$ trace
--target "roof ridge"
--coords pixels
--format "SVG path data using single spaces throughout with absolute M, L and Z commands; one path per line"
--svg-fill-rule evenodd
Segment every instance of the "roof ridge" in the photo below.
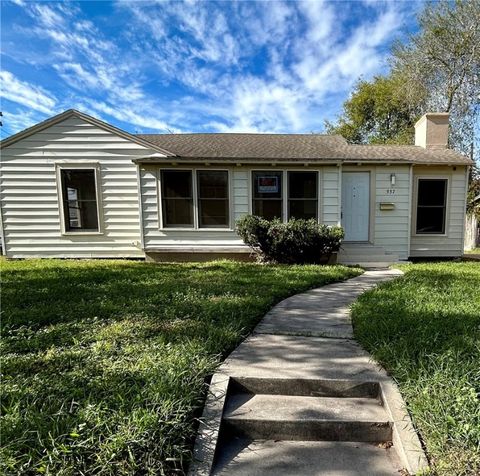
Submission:
M 155 136 L 174 136 L 197 135 L 214 135 L 218 136 L 239 135 L 247 135 L 270 136 L 307 136 L 305 137 L 316 136 L 338 138 L 346 140 L 342 135 L 338 134 L 307 133 L 261 133 L 239 132 L 229 132 L 225 133 L 221 132 L 188 132 L 184 133 L 182 132 L 180 133 L 136 133 L 133 135 L 140 136 L 146 136 L 150 135 Z

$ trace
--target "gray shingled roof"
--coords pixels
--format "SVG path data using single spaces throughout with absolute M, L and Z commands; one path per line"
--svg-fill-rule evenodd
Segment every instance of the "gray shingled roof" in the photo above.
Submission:
M 450 149 L 433 150 L 415 146 L 375 145 L 358 145 L 350 144 L 342 137 L 338 135 L 303 134 L 287 134 L 213 133 L 203 134 L 138 134 L 140 138 L 177 155 L 179 159 L 206 159 L 214 161 L 239 161 L 319 161 L 336 160 L 357 162 L 362 161 L 384 161 L 393 162 L 397 161 L 413 163 L 438 164 L 471 164 L 470 160 L 461 154 Z M 160 161 L 156 159 L 142 159 L 141 162 Z

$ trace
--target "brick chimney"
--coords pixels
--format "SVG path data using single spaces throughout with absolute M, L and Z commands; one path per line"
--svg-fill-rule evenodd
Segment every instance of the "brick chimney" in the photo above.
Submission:
M 415 125 L 415 145 L 428 149 L 447 149 L 448 143 L 449 113 L 426 113 L 419 119 Z

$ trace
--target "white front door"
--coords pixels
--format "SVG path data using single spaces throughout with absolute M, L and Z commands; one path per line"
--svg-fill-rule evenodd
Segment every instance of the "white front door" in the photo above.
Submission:
M 368 241 L 369 237 L 370 191 L 370 176 L 368 172 L 342 172 L 342 223 L 345 233 L 344 241 Z

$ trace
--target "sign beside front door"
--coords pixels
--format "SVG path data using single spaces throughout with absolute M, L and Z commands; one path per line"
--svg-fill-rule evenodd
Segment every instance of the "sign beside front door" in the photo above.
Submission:
M 342 223 L 345 233 L 344 241 L 368 241 L 369 237 L 370 194 L 370 174 L 367 172 L 342 172 Z

